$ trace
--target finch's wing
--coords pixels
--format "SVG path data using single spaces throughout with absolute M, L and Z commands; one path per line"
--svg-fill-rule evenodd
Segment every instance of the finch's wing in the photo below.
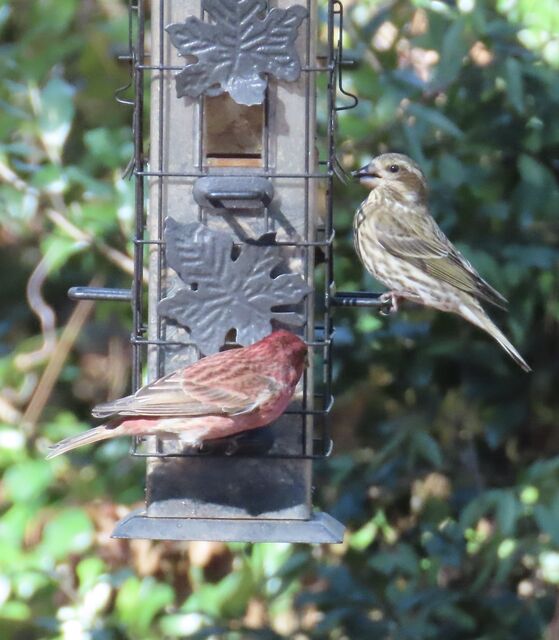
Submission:
M 204 404 L 219 408 L 221 413 L 233 416 L 249 413 L 257 409 L 285 391 L 284 386 L 272 377 L 252 372 L 244 372 L 228 378 L 228 384 L 204 384 L 193 381 L 183 381 L 183 389 L 186 394 L 196 398 Z M 232 383 L 235 385 L 235 389 L 231 389 Z
M 201 382 L 185 379 L 184 370 L 178 370 L 159 379 L 143 387 L 133 395 L 95 407 L 92 412 L 93 417 L 104 418 L 112 415 L 170 416 L 237 415 L 251 412 L 283 391 L 283 387 L 274 378 L 250 372 L 244 372 L 238 376 L 233 373 L 226 381 L 217 379 Z
M 505 309 L 508 301 L 481 277 L 469 261 L 465 259 L 446 237 L 433 218 L 427 212 L 412 212 L 409 208 L 405 214 L 396 218 L 395 216 L 379 215 L 375 216 L 375 229 L 379 243 L 390 253 L 413 264 L 428 274 L 474 296 Z

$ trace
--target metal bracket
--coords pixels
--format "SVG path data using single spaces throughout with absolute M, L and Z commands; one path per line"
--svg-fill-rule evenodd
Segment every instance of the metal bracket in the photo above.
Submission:
M 107 301 L 117 301 L 130 302 L 132 299 L 132 292 L 128 289 L 106 288 L 96 287 L 76 286 L 70 288 L 68 291 L 68 297 L 73 300 L 84 300 Z
M 364 292 L 336 292 L 331 299 L 331 303 L 333 306 L 344 307 L 370 307 L 383 308 L 387 306 L 386 300 L 382 299 L 382 293 Z
M 272 201 L 274 192 L 272 181 L 264 177 L 232 176 L 227 177 L 221 176 L 206 176 L 196 180 L 193 190 L 194 199 L 200 206 L 215 209 L 255 209 L 267 207 Z
M 113 538 L 155 539 L 166 540 L 199 540 L 210 541 L 215 540 L 233 542 L 275 542 L 320 544 L 325 543 L 342 543 L 344 535 L 344 526 L 330 515 L 322 512 L 314 514 L 307 520 L 236 519 L 149 517 L 143 509 L 137 509 L 119 522 L 112 534 Z

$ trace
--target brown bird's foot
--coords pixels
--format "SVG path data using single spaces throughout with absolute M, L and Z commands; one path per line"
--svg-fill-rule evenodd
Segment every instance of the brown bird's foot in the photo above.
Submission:
M 379 311 L 381 315 L 386 316 L 393 314 L 397 312 L 399 308 L 399 297 L 397 293 L 392 291 L 390 291 L 381 295 L 379 299 L 381 303 L 380 311 Z

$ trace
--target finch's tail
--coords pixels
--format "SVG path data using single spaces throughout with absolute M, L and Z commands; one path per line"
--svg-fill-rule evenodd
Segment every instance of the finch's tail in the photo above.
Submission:
M 106 425 L 101 425 L 78 435 L 64 439 L 50 447 L 50 450 L 45 459 L 50 459 L 81 446 L 112 438 L 121 435 L 121 432 Z
M 526 372 L 532 372 L 531 368 L 526 362 L 508 339 L 494 323 L 485 312 L 479 304 L 475 303 L 462 303 L 459 308 L 458 313 L 469 321 L 485 331 L 496 340 L 514 361 Z

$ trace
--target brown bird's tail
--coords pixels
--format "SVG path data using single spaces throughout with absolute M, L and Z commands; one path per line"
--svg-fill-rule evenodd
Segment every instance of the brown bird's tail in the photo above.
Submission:
M 105 425 L 101 425 L 78 435 L 66 438 L 51 446 L 48 454 L 45 459 L 50 459 L 81 446 L 116 437 L 123 434 L 118 430 Z
M 457 311 L 463 317 L 486 332 L 495 339 L 514 361 L 526 372 L 532 372 L 531 368 L 508 339 L 494 323 L 489 317 L 478 303 L 472 300 L 471 302 L 466 302 L 462 303 Z

